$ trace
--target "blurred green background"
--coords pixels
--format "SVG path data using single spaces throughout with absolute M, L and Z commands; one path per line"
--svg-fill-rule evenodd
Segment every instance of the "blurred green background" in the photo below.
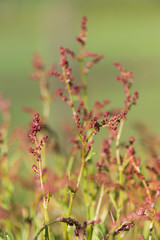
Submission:
M 137 122 L 146 122 L 153 132 L 159 132 L 160 106 L 160 44 L 160 1 L 158 0 L 100 0 L 40 0 L 21 0 L 17 1 L 11 0 L 0 0 L 0 91 L 7 98 L 11 99 L 12 103 L 12 127 L 25 124 L 29 120 L 29 116 L 21 111 L 22 106 L 28 106 L 41 109 L 41 104 L 39 98 L 39 90 L 38 83 L 30 80 L 30 75 L 32 72 L 31 60 L 34 52 L 39 52 L 47 65 L 59 62 L 58 52 L 61 45 L 72 49 L 78 51 L 79 47 L 74 38 L 79 34 L 81 18 L 86 15 L 88 19 L 88 49 L 91 51 L 104 54 L 105 59 L 92 69 L 88 76 L 90 106 L 93 105 L 94 100 L 110 99 L 113 107 L 119 107 L 123 106 L 124 95 L 122 85 L 115 80 L 115 77 L 118 73 L 112 63 L 118 61 L 134 73 L 134 89 L 139 91 L 140 98 L 136 107 L 134 107 L 128 117 L 129 121 L 127 126 L 130 136 L 132 133 L 132 125 Z M 58 100 L 52 107 L 53 108 L 50 121 L 56 125 L 60 119 L 64 119 L 64 111 L 65 105 Z M 52 89 L 57 85 L 56 80 L 51 80 Z

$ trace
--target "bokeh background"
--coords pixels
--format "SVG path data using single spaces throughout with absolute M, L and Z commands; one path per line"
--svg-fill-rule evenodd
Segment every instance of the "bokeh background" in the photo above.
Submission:
M 153 132 L 157 133 L 159 131 L 160 111 L 160 8 L 160 0 L 51 0 L 0 0 L 0 91 L 7 98 L 11 99 L 12 103 L 12 128 L 20 125 L 24 125 L 31 119 L 28 115 L 21 111 L 22 106 L 29 106 L 37 109 L 41 109 L 41 104 L 39 98 L 39 88 L 38 83 L 30 80 L 30 76 L 33 70 L 31 64 L 33 53 L 38 52 L 43 58 L 47 66 L 59 62 L 59 46 L 63 46 L 78 51 L 79 47 L 74 38 L 79 34 L 81 18 L 86 15 L 88 19 L 88 49 L 94 52 L 103 53 L 105 57 L 99 64 L 92 69 L 88 76 L 90 106 L 93 105 L 94 100 L 110 99 L 112 103 L 110 107 L 121 107 L 124 99 L 123 89 L 120 83 L 115 80 L 115 77 L 118 73 L 112 62 L 118 61 L 134 73 L 134 90 L 138 90 L 140 96 L 137 106 L 133 108 L 128 117 L 129 120 L 126 126 L 129 136 L 133 132 L 134 124 L 138 122 L 145 122 Z M 52 106 L 50 121 L 56 126 L 60 120 L 64 118 L 66 106 L 58 100 Z M 53 89 L 57 86 L 57 80 L 52 80 L 50 83 Z M 69 114 L 69 110 L 66 110 L 66 114 Z

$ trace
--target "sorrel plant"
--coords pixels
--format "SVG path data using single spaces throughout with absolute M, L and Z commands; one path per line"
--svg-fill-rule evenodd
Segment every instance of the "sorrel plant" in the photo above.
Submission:
M 3 117 L 1 125 L 0 136 L 1 163 L 0 168 L 1 179 L 0 212 L 1 229 L 0 234 L 0 239 L 41 239 L 45 240 L 58 239 L 68 240 L 73 239 L 85 239 L 89 240 L 104 239 L 142 239 L 160 239 L 160 213 L 158 204 L 160 192 L 160 137 L 155 137 L 146 131 L 142 125 L 138 127 L 140 133 L 143 137 L 143 145 L 147 154 L 147 163 L 145 157 L 141 160 L 135 150 L 134 144 L 135 139 L 132 135 L 125 144 L 121 142 L 121 135 L 127 119 L 128 113 L 137 102 L 138 92 L 132 92 L 133 77 L 132 72 L 126 70 L 119 62 L 113 63 L 120 73 L 116 79 L 123 85 L 125 96 L 125 102 L 121 108 L 110 109 L 108 99 L 101 102 L 96 101 L 91 109 L 88 103 L 88 93 L 87 76 L 91 68 L 103 59 L 103 55 L 90 52 L 87 47 L 87 18 L 83 16 L 80 34 L 76 39 L 80 47 L 80 53 L 78 54 L 68 48 L 60 47 L 60 60 L 59 67 L 54 65 L 46 69 L 40 56 L 36 53 L 32 62 L 34 69 L 32 79 L 38 81 L 40 86 L 40 94 L 42 105 L 41 114 L 29 107 L 24 107 L 23 111 L 31 113 L 32 121 L 27 134 L 24 129 L 15 129 L 10 137 L 8 133 L 10 124 L 10 102 L 0 95 L 0 109 Z M 71 147 L 66 153 L 62 149 L 55 126 L 49 124 L 50 113 L 55 100 L 59 97 L 66 104 L 66 108 L 70 108 L 72 115 L 71 124 L 64 128 Z M 32 196 L 24 205 L 16 199 L 17 187 L 25 189 L 26 195 Z M 70 65 L 70 61 L 75 61 L 79 64 L 80 80 L 75 82 Z M 95 151 L 96 135 L 102 132 L 106 135 L 102 142 L 99 155 Z M 49 80 L 54 81 L 59 81 L 62 87 L 52 92 L 49 87 Z M 19 174 L 22 165 L 27 165 L 26 173 Z M 31 164 L 33 169 L 31 173 Z

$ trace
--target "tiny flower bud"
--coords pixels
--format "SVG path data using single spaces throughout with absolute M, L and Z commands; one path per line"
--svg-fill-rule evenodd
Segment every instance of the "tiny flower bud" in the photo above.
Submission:
M 135 139 L 132 135 L 129 140 L 130 144 L 134 144 L 132 143 L 136 140 Z

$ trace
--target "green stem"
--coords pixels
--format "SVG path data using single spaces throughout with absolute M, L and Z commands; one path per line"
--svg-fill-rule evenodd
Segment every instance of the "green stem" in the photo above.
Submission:
M 118 167 L 119 175 L 119 183 L 122 188 L 123 184 L 123 169 L 120 158 L 120 148 L 119 146 L 120 142 L 120 138 L 122 133 L 124 122 L 124 120 L 121 120 L 118 132 L 116 139 L 116 155 Z M 118 221 L 120 217 L 120 213 L 122 209 L 123 205 L 123 191 L 121 188 L 119 194 L 118 209 L 117 215 L 117 219 Z
M 40 180 L 41 188 L 43 197 L 43 201 L 44 217 L 44 222 L 45 226 L 47 224 L 49 220 L 48 215 L 48 202 L 46 202 L 44 188 L 43 181 L 42 168 L 42 164 L 40 160 L 39 163 L 39 168 Z M 46 228 L 45 229 L 45 240 L 49 240 L 49 231 L 48 227 Z
M 43 198 L 43 208 L 44 212 L 43 213 L 44 222 L 45 226 L 47 224 L 49 220 L 48 213 L 48 198 L 47 201 L 45 197 L 44 186 L 43 181 L 42 166 L 42 159 L 46 160 L 45 159 L 45 148 L 44 151 L 38 153 L 41 155 L 41 158 L 39 162 L 39 174 L 41 189 L 42 194 Z M 45 229 L 45 240 L 49 240 L 49 235 L 50 235 L 48 227 L 46 228 Z M 38 148 L 38 139 L 36 139 L 35 143 Z
M 100 209 L 102 202 L 103 197 L 105 192 L 104 189 L 104 183 L 101 187 L 100 195 L 99 200 L 97 205 L 96 214 L 94 220 L 97 220 L 98 218 L 98 214 L 99 216 Z
M 68 81 L 67 82 L 66 73 L 65 74 L 66 70 L 67 69 L 63 68 L 63 73 L 64 79 L 68 92 L 69 97 L 71 104 L 71 108 L 74 116 L 76 113 L 76 109 L 75 111 L 74 103 L 71 91 L 70 85 Z
M 84 198 L 86 210 L 86 218 L 88 222 L 90 218 L 89 213 L 89 206 L 88 191 L 88 183 L 87 179 L 88 173 L 86 166 L 84 168 L 84 179 L 83 186 L 84 194 Z
M 75 191 L 71 194 L 71 196 L 69 205 L 67 217 L 69 218 L 70 217 L 73 204 L 75 196 L 76 196 L 76 193 L 79 187 L 83 173 L 85 164 L 85 145 L 83 145 L 82 152 L 82 159 L 80 171 L 78 177 Z M 68 232 L 68 225 L 66 225 L 65 230 L 65 234 L 64 232 L 65 238 L 65 240 L 68 240 L 69 239 Z
M 72 193 L 70 200 L 68 211 L 67 218 L 69 218 L 70 217 L 72 208 L 75 195 L 76 194 Z M 66 223 L 65 230 L 65 238 L 63 239 L 68 240 L 69 239 L 68 232 L 68 226 Z
M 69 160 L 67 168 L 66 173 L 69 179 L 70 179 L 71 171 L 73 164 L 74 160 L 74 156 L 72 154 Z
M 86 74 L 84 72 L 84 60 L 82 56 L 81 55 L 81 59 L 79 61 L 80 68 L 81 78 L 83 85 L 84 95 L 83 96 L 85 107 L 88 111 L 88 96 L 87 83 Z
M 100 210 L 103 198 L 105 192 L 104 187 L 104 183 L 101 187 L 100 194 L 97 206 L 96 211 L 95 217 L 94 219 L 95 221 L 99 218 L 98 217 Z M 94 226 L 91 226 L 90 232 L 89 233 L 88 240 L 92 240 L 92 238 Z
M 124 122 L 124 120 L 121 120 L 118 132 L 116 139 L 116 155 L 118 166 L 122 165 L 121 164 L 120 159 L 120 151 L 119 146 L 120 138 L 122 133 Z

